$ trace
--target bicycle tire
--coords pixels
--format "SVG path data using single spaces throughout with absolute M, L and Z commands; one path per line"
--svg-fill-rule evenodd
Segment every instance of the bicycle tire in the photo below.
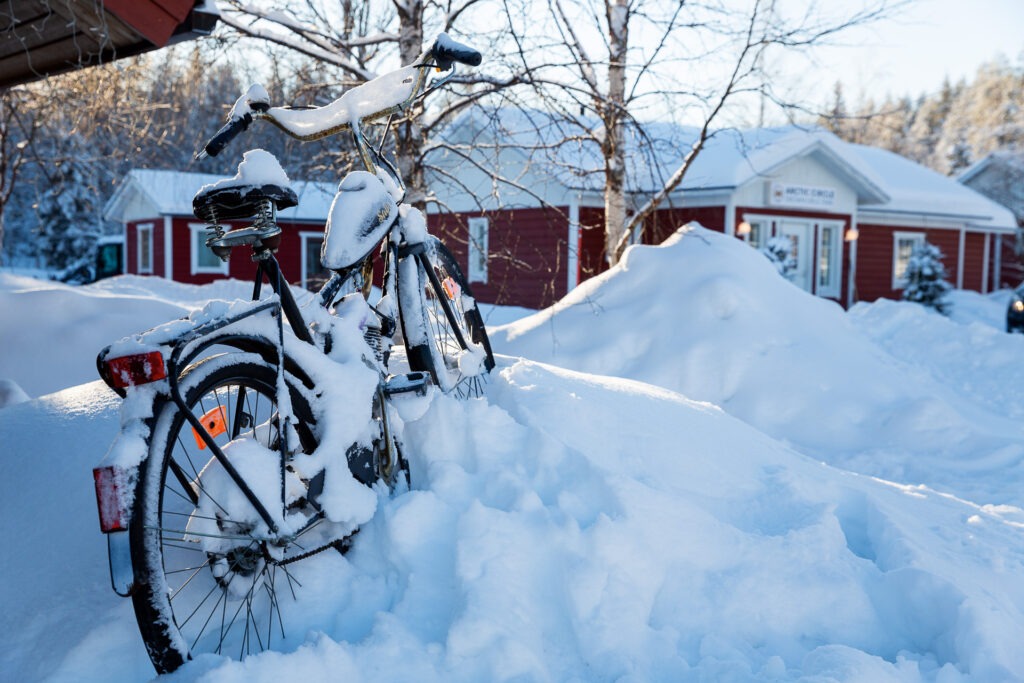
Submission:
M 400 316 L 410 368 L 415 371 L 429 371 L 441 390 L 463 398 L 482 395 L 484 382 L 495 363 L 487 332 L 470 287 L 453 255 L 437 238 L 432 237 L 425 243 L 423 254 L 408 258 L 398 284 L 402 290 Z M 467 343 L 475 347 L 476 354 L 469 354 L 455 332 L 456 327 Z M 426 261 L 436 277 L 432 279 L 424 267 Z M 410 280 L 413 285 L 412 291 L 406 288 Z M 445 310 L 446 302 L 451 313 Z
M 149 457 L 141 464 L 129 539 L 136 582 L 132 597 L 139 629 L 157 673 L 171 673 L 198 652 L 217 652 L 242 656 L 273 648 L 275 635 L 286 636 L 281 603 L 285 595 L 294 595 L 296 588 L 288 567 L 267 561 L 267 545 L 254 536 L 251 519 L 233 518 L 240 505 L 227 489 L 219 502 L 218 464 L 200 444 L 176 403 L 167 400 L 155 410 Z M 219 446 L 240 436 L 249 436 L 275 458 L 280 429 L 277 417 L 277 370 L 256 355 L 239 353 L 211 358 L 192 366 L 181 375 L 180 385 L 185 402 L 191 410 L 230 426 L 215 438 Z M 318 443 L 310 404 L 293 385 L 289 390 L 298 452 L 311 453 Z M 259 449 L 251 449 L 231 461 L 242 472 L 252 475 L 261 462 Z M 290 549 L 300 561 L 310 547 L 298 545 L 301 539 L 310 545 L 316 538 L 301 535 Z M 184 471 L 199 502 L 190 499 L 178 472 Z M 325 544 L 343 550 L 350 537 Z M 211 500 L 221 511 L 204 515 Z M 244 606 L 244 624 L 237 623 Z M 256 477 L 247 481 L 255 489 Z

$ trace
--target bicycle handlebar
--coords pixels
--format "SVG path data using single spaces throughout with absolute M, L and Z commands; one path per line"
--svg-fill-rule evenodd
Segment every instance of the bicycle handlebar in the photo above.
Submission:
M 215 157 L 241 132 L 248 129 L 254 119 L 259 118 L 269 121 L 292 137 L 304 141 L 319 139 L 349 129 L 356 129 L 360 124 L 406 108 L 417 98 L 429 90 L 426 86 L 426 73 L 430 67 L 453 73 L 455 62 L 476 67 L 482 62 L 481 52 L 452 39 L 442 32 L 431 47 L 411 65 L 382 76 L 350 90 L 329 105 L 311 110 L 292 110 L 285 108 L 272 108 L 262 99 L 267 96 L 261 86 L 254 86 L 263 97 L 256 101 L 246 99 L 244 113 L 233 110 L 233 117 L 207 142 L 196 156 L 196 161 L 208 156 Z M 400 77 L 411 70 L 418 70 L 418 75 L 402 82 L 409 85 L 409 95 L 399 102 L 386 103 L 379 111 L 367 112 L 363 103 L 351 110 L 344 106 L 344 100 L 356 101 L 355 93 L 361 88 Z M 329 113 L 325 119 L 318 114 L 300 114 L 301 119 L 317 118 L 298 126 L 281 118 L 287 115 L 294 120 L 294 111 L 312 112 L 318 109 Z M 434 83 L 439 84 L 451 77 L 451 73 L 446 77 Z
M 439 69 L 446 71 L 452 67 L 453 61 L 470 66 L 479 66 L 482 61 L 482 53 L 468 46 L 453 40 L 445 33 L 440 33 L 430 51 Z
M 203 154 L 211 157 L 215 157 L 240 133 L 247 129 L 253 119 L 251 114 L 247 114 L 242 117 L 228 121 L 203 147 Z

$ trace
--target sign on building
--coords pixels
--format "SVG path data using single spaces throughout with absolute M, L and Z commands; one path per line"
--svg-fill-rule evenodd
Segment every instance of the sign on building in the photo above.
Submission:
M 788 206 L 822 208 L 835 207 L 837 196 L 836 188 L 823 187 L 773 182 L 769 184 L 768 203 L 774 206 Z

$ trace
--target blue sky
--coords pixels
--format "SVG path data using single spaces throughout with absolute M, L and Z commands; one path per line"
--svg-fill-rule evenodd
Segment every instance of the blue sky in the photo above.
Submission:
M 888 92 L 896 96 L 907 94 L 914 96 L 938 90 L 947 74 L 953 82 L 962 77 L 971 78 L 979 65 L 994 58 L 1000 52 L 1013 63 L 1020 63 L 1024 47 L 1024 0 L 916 0 L 895 18 L 845 36 L 843 40 L 848 46 L 823 51 L 818 77 L 830 85 L 840 79 L 850 97 L 856 97 L 862 89 L 877 99 L 883 99 Z

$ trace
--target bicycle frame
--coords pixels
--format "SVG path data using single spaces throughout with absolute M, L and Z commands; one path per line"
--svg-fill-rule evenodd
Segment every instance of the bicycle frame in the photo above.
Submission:
M 259 354 L 267 363 L 277 367 L 279 387 L 292 386 L 284 377 L 294 378 L 296 387 L 313 389 L 313 381 L 297 359 L 285 351 L 284 319 L 295 338 L 328 355 L 332 341 L 329 331 L 321 336 L 313 334 L 284 278 L 271 248 L 250 240 L 257 265 L 251 302 L 225 314 L 167 334 L 143 334 L 136 340 L 143 353 L 130 356 L 144 372 L 132 365 L 119 384 L 110 363 L 127 357 L 114 355 L 114 344 L 102 350 L 96 360 L 101 377 L 123 398 L 128 397 L 128 387 L 167 380 L 156 387 L 157 395 L 145 399 L 155 401 L 160 393 L 175 404 L 193 431 L 270 531 L 266 541 L 285 540 L 299 532 L 283 531 L 266 504 L 252 490 L 199 417 L 195 416 L 186 401 L 178 381 L 186 369 L 217 346 Z M 256 118 L 264 118 L 297 140 L 313 140 L 349 130 L 365 169 L 379 179 L 397 205 L 405 195 L 405 185 L 397 169 L 383 154 L 382 148 L 375 148 L 362 132 L 362 125 L 376 120 L 400 112 L 454 75 L 454 64 L 448 63 L 448 73 L 427 86 L 428 65 L 425 52 L 420 62 L 383 77 L 414 73 L 407 98 L 391 107 L 304 135 L 288 124 L 289 110 L 254 105 L 240 120 L 232 119 L 215 138 L 223 138 L 221 147 Z M 443 289 L 427 254 L 425 220 L 409 235 L 401 218 L 395 218 L 375 243 L 359 244 L 367 252 L 353 263 L 338 269 L 317 295 L 317 305 L 329 311 L 347 283 L 357 284 L 362 267 L 380 245 L 384 263 L 383 290 L 395 309 L 382 311 L 366 304 L 380 320 L 382 333 L 389 341 L 395 329 L 402 299 L 399 273 L 409 257 L 418 262 L 435 293 Z M 116 486 L 101 487 L 101 479 L 133 488 L 140 465 L 149 457 L 148 451 L 134 466 L 110 465 L 94 469 L 102 529 L 107 533 L 112 586 L 119 595 L 131 595 L 134 578 L 126 530 L 135 502 L 121 499 Z M 378 340 L 377 355 L 379 380 L 376 392 L 382 440 L 392 463 L 400 461 L 388 415 L 390 396 L 412 392 L 424 394 L 431 374 L 420 370 L 395 379 L 387 375 L 387 354 L 381 352 Z M 285 471 L 289 457 L 290 400 L 277 402 L 280 440 L 281 506 L 285 501 Z M 194 505 L 199 505 L 199 494 L 188 474 L 173 459 L 167 466 Z M 440 305 L 463 350 L 472 343 L 463 335 L 450 302 L 441 295 Z M 275 295 L 261 300 L 264 277 Z M 314 523 L 325 514 L 313 503 L 318 512 L 303 527 Z M 109 526 L 103 518 L 105 508 L 117 521 Z M 153 417 L 141 419 L 151 434 Z M 252 320 L 267 320 L 263 325 L 251 325 Z M 392 188 L 381 177 L 383 173 L 392 181 Z M 150 368 L 150 361 L 158 361 L 159 369 Z M 230 431 L 237 436 L 237 423 Z M 207 243 L 226 235 L 222 232 Z

